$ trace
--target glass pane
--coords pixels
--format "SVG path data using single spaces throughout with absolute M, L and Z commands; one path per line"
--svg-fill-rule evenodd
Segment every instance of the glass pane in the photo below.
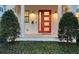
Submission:
M 24 22 L 27 23 L 29 22 L 29 17 L 25 17 Z
M 49 26 L 49 22 L 44 22 L 44 26 Z
M 44 21 L 48 21 L 49 19 L 49 17 L 44 17 Z
M 49 31 L 49 27 L 44 27 L 44 31 Z
M 25 11 L 24 14 L 24 16 L 30 16 L 28 14 L 30 13 L 27 11 Z
M 49 15 L 49 12 L 44 12 L 44 15 Z
M 41 12 L 39 12 L 39 31 L 41 31 Z

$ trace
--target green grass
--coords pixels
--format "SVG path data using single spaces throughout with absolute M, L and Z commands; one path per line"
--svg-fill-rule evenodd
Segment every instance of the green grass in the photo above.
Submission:
M 10 54 L 19 54 L 17 53 L 21 54 L 25 54 L 23 53 L 28 54 L 58 54 L 56 53 L 60 54 L 64 54 L 62 53 L 68 54 L 74 53 L 73 54 L 77 53 L 75 54 L 79 53 L 79 44 L 77 43 L 65 43 L 51 42 L 35 42 L 32 41 L 28 42 L 16 42 L 13 44 L 8 44 L 4 45 L 7 47 L 0 47 L 0 53 L 7 54 L 7 53 Z

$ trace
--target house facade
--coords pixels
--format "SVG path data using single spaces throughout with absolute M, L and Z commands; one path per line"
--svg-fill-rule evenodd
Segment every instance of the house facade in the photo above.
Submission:
M 20 25 L 20 33 L 21 31 L 20 37 L 23 37 L 28 38 L 26 37 L 30 38 L 29 37 L 34 38 L 42 38 L 40 37 L 44 38 L 40 40 L 45 40 L 45 38 L 59 37 L 58 36 L 58 31 L 59 23 L 60 19 L 65 12 L 73 12 L 75 16 L 76 15 L 78 18 L 79 16 L 79 6 L 77 5 L 1 5 L 0 8 L 0 18 L 4 12 L 10 9 L 12 9 L 17 17 L 18 17 L 18 21 Z M 40 39 L 36 39 L 38 40 Z

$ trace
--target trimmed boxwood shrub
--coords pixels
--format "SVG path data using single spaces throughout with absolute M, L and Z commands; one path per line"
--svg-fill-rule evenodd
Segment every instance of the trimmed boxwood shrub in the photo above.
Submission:
M 59 25 L 58 36 L 60 40 L 66 40 L 67 42 L 71 41 L 72 43 L 73 38 L 76 38 L 77 36 L 78 23 L 78 21 L 76 17 L 75 18 L 75 14 L 74 16 L 72 12 L 66 12 L 62 17 L 60 20 Z
M 9 10 L 5 11 L 1 18 L 0 27 L 1 25 L 0 34 L 0 41 L 7 42 L 7 40 L 9 40 L 13 42 L 14 40 L 15 42 L 15 40 L 18 36 L 20 33 L 20 28 L 19 24 L 18 19 L 12 10 Z

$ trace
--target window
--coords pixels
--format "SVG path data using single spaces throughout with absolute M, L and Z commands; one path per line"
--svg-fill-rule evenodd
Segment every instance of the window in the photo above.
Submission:
M 3 12 L 3 8 L 1 7 L 0 6 L 0 11 Z
M 79 12 L 78 13 L 77 11 L 76 16 L 78 20 L 78 24 L 79 22 Z
M 29 22 L 29 10 L 25 10 L 24 15 L 24 22 L 27 23 Z

